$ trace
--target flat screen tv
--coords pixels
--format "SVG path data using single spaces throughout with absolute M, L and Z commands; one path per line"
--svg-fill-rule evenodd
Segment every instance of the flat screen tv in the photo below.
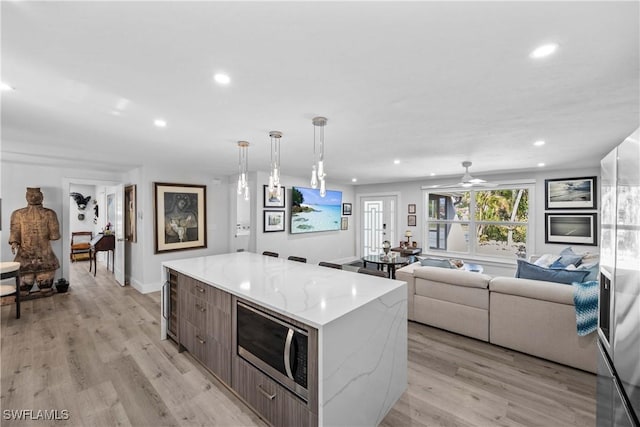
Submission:
M 320 197 L 320 193 L 319 189 L 315 189 L 300 187 L 292 187 L 292 191 L 290 221 L 290 234 L 296 234 L 327 231 L 340 230 L 341 220 L 342 192 L 327 190 L 325 197 Z

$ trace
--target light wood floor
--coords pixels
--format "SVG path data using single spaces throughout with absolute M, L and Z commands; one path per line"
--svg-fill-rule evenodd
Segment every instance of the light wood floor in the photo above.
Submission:
M 69 420 L 56 421 L 54 425 L 105 426 L 119 425 L 128 426 L 200 425 L 205 426 L 265 426 L 263 422 L 186 353 L 178 354 L 175 343 L 159 340 L 159 292 L 143 296 L 131 288 L 118 286 L 104 267 L 99 265 L 97 278 L 89 274 L 87 262 L 72 263 L 69 292 L 22 303 L 22 319 L 15 319 L 15 306 L 1 306 L 1 322 L 0 423 L 4 426 L 53 425 L 53 422 L 5 420 L 6 410 L 58 410 L 68 410 Z M 595 426 L 595 376 L 590 374 L 429 327 L 409 322 L 409 389 L 382 422 L 382 426 L 534 426 Z

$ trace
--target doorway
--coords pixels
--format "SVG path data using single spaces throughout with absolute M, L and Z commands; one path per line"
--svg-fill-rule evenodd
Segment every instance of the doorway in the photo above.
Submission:
M 360 201 L 360 250 L 361 256 L 376 255 L 382 252 L 382 244 L 386 239 L 390 242 L 392 247 L 397 246 L 397 217 L 398 195 L 386 195 L 384 196 L 361 196 Z

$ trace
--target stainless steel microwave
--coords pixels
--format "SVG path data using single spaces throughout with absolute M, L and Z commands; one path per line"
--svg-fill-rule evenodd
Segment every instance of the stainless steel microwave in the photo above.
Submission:
M 237 348 L 237 354 L 287 388 L 305 401 L 309 399 L 308 382 L 308 367 L 309 335 L 307 331 L 271 314 L 265 312 L 237 300 L 236 314 Z

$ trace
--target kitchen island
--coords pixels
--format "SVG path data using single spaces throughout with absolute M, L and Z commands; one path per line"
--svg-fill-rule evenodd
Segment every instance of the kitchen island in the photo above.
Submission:
M 217 322 L 223 330 L 219 335 L 224 338 L 204 338 L 202 333 L 194 335 L 197 342 L 215 342 L 215 362 L 226 365 L 212 371 L 254 409 L 274 425 L 284 424 L 282 414 L 270 414 L 268 405 L 286 399 L 293 405 L 303 405 L 311 414 L 308 425 L 332 426 L 336 425 L 373 426 L 379 424 L 407 387 L 407 294 L 405 282 L 397 281 L 249 253 L 243 252 L 163 262 L 163 277 L 178 276 L 177 287 L 208 288 L 197 292 L 217 292 L 208 299 L 216 304 L 207 305 L 206 323 Z M 296 395 L 275 398 L 276 392 L 265 392 L 260 381 L 279 382 L 266 371 L 257 369 L 239 354 L 236 332 L 236 303 L 257 308 L 309 331 L 309 398 L 302 399 Z M 172 301 L 167 285 L 163 290 L 161 335 L 166 339 L 172 304 L 178 306 L 178 318 L 188 318 L 186 303 Z M 190 351 L 188 328 L 180 327 L 176 339 L 180 346 Z M 257 398 L 247 391 L 246 378 L 256 380 Z M 195 303 L 196 311 L 204 312 L 204 304 Z M 277 407 L 274 411 L 288 410 L 286 405 Z M 252 369 L 257 372 L 241 373 L 240 369 Z M 191 295 L 187 290 L 177 295 Z M 198 360 L 211 360 L 209 355 Z

